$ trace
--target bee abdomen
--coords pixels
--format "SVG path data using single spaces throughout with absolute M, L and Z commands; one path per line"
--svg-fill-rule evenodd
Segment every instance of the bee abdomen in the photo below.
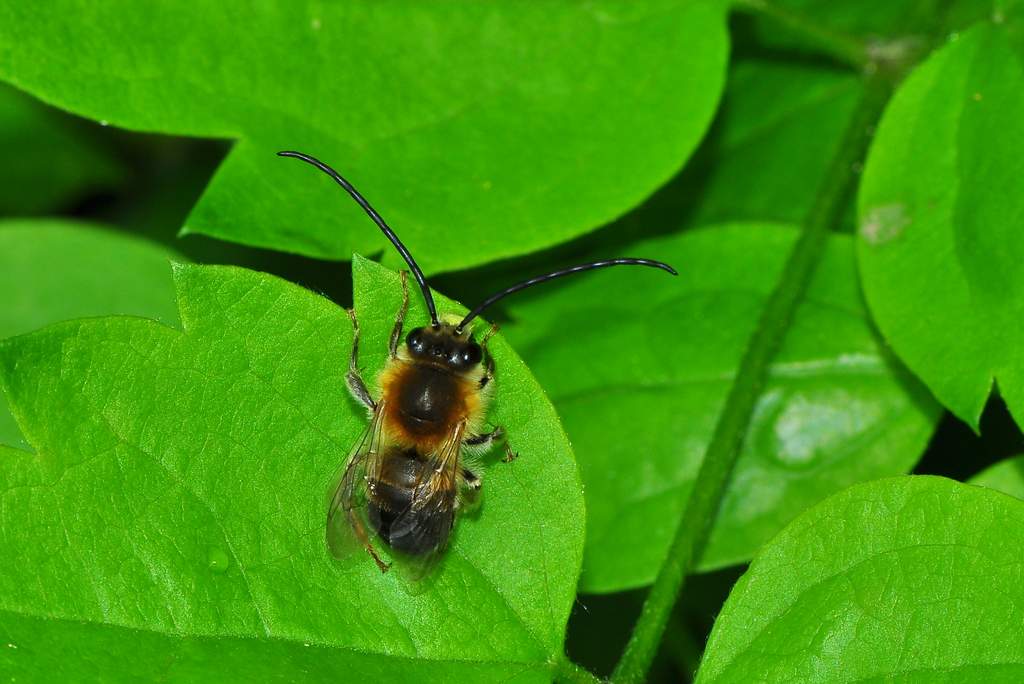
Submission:
M 367 511 L 370 524 L 384 542 L 394 549 L 412 555 L 421 555 L 432 551 L 445 543 L 454 521 L 454 510 L 451 506 L 441 510 L 425 510 L 410 512 L 415 488 L 428 480 L 430 466 L 411 453 L 403 453 L 386 458 L 379 479 L 370 482 L 370 495 L 367 504 Z
M 385 543 L 395 550 L 412 555 L 422 555 L 430 552 L 442 545 L 446 540 L 453 523 L 454 511 L 444 511 L 428 515 L 422 513 L 414 514 L 412 519 L 403 520 L 400 528 L 394 525 L 400 514 L 380 507 L 371 502 L 367 508 L 370 523 Z

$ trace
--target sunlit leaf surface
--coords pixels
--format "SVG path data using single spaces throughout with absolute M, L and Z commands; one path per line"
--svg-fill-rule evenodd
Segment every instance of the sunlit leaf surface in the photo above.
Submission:
M 696 681 L 700 682 L 801 681 L 1015 682 L 1024 677 L 1024 640 L 1020 640 L 1020 625 L 1024 619 L 1024 503 L 1004 494 L 940 478 L 919 476 L 882 480 L 850 488 L 804 513 L 766 546 L 734 588 L 716 622 Z
M 943 47 L 909 76 L 890 104 L 877 132 L 860 189 L 858 257 L 865 291 L 874 319 L 893 349 L 951 411 L 977 429 L 980 413 L 995 383 L 1019 425 L 1024 425 L 1024 272 L 1024 195 L 1019 190 L 1024 164 L 1024 66 L 1001 25 L 979 25 Z
M 667 0 L 575 2 L 301 2 L 158 4 L 121 0 L 99 3 L 66 1 L 0 4 L 0 77 L 69 111 L 130 129 L 238 140 L 187 222 L 185 229 L 256 246 L 338 259 L 381 250 L 386 243 L 343 192 L 316 171 L 273 156 L 281 148 L 306 151 L 336 166 L 397 226 L 427 271 L 450 270 L 554 245 L 611 220 L 639 202 L 681 167 L 709 125 L 724 81 L 728 45 L 724 0 Z M 388 250 L 385 261 L 398 263 Z
M 501 376 L 494 415 L 514 437 L 520 460 L 486 467 L 483 504 L 477 516 L 461 520 L 454 541 L 426 591 L 411 594 L 395 572 L 382 575 L 366 556 L 335 563 L 324 545 L 325 492 L 366 419 L 344 388 L 352 328 L 343 309 L 316 295 L 270 276 L 234 268 L 177 266 L 175 273 L 183 330 L 139 318 L 109 317 L 60 324 L 0 343 L 0 376 L 23 430 L 37 454 L 0 449 L 0 553 L 8 559 L 0 576 L 0 643 L 0 671 L 25 679 L 96 680 L 112 673 L 124 679 L 222 677 L 293 681 L 297 678 L 450 681 L 512 679 L 545 681 L 560 653 L 580 562 L 583 532 L 582 498 L 570 447 L 551 407 L 523 365 L 499 338 L 493 346 Z M 363 360 L 379 368 L 399 295 L 397 275 L 374 264 L 357 262 L 355 285 L 363 326 Z M 410 323 L 425 318 L 417 301 Z
M 620 269 L 585 275 L 510 301 L 509 312 L 517 322 L 506 330 L 559 409 L 579 459 L 587 498 L 587 540 L 582 587 L 590 591 L 609 591 L 645 584 L 653 578 L 667 548 L 742 353 L 768 293 L 774 285 L 798 231 L 780 225 L 730 225 L 632 244 L 623 252 L 664 259 L 681 271 L 677 279 L 651 269 Z M 856 280 L 852 238 L 834 236 L 772 370 L 701 566 L 706 569 L 747 561 L 761 544 L 808 506 L 851 483 L 908 471 L 922 452 L 939 413 L 936 404 L 885 351 L 867 321 Z

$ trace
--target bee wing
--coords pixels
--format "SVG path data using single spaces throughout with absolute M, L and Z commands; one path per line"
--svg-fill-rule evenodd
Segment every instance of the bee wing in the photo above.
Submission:
M 396 517 L 391 527 L 391 538 L 408 535 L 417 540 L 427 537 L 433 537 L 440 530 L 440 542 L 428 553 L 417 556 L 402 556 L 402 573 L 409 579 L 417 581 L 428 575 L 445 547 L 454 522 L 459 485 L 459 474 L 462 444 L 465 432 L 465 422 L 459 422 L 449 433 L 439 447 L 429 458 L 429 475 L 415 486 L 412 499 L 408 507 Z
M 380 466 L 379 459 L 381 453 L 384 404 L 383 399 L 376 406 L 369 424 L 351 451 L 342 468 L 340 476 L 335 478 L 328 506 L 326 533 L 327 546 L 333 556 L 341 561 L 357 552 L 364 549 L 384 572 L 388 566 L 381 559 L 371 542 L 365 517 L 366 489 L 367 476 L 374 477 Z

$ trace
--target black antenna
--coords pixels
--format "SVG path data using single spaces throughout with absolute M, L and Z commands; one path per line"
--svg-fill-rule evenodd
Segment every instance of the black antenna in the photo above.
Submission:
M 621 265 L 634 265 L 647 266 L 661 269 L 673 275 L 678 275 L 675 269 L 660 261 L 638 258 L 617 258 L 613 259 L 585 263 L 531 278 L 511 286 L 489 297 L 470 311 L 458 325 L 456 330 L 461 331 L 465 326 L 486 309 L 498 301 L 509 295 L 532 286 L 575 273 L 602 268 Z
M 294 151 L 279 151 L 277 156 L 296 158 L 316 167 L 334 179 L 363 209 L 376 224 L 395 247 L 409 266 L 424 298 L 431 320 L 433 327 L 438 327 L 439 323 L 433 298 L 424 276 L 410 253 L 395 233 L 384 220 L 360 193 L 344 178 L 328 165 L 309 155 Z

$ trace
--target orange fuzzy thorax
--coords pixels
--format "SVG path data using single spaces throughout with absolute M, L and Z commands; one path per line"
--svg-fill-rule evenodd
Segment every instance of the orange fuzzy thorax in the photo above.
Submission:
M 399 358 L 388 362 L 378 378 L 382 399 L 385 403 L 383 420 L 385 430 L 390 440 L 404 447 L 414 449 L 422 454 L 433 453 L 444 441 L 447 436 L 459 422 L 466 421 L 465 437 L 476 435 L 486 412 L 486 395 L 479 387 L 479 379 L 476 373 L 463 375 L 447 373 L 441 374 L 429 367 Z M 434 378 L 430 388 L 437 388 L 437 419 L 429 422 L 418 420 L 402 409 L 407 403 L 402 397 L 418 391 L 425 376 Z

